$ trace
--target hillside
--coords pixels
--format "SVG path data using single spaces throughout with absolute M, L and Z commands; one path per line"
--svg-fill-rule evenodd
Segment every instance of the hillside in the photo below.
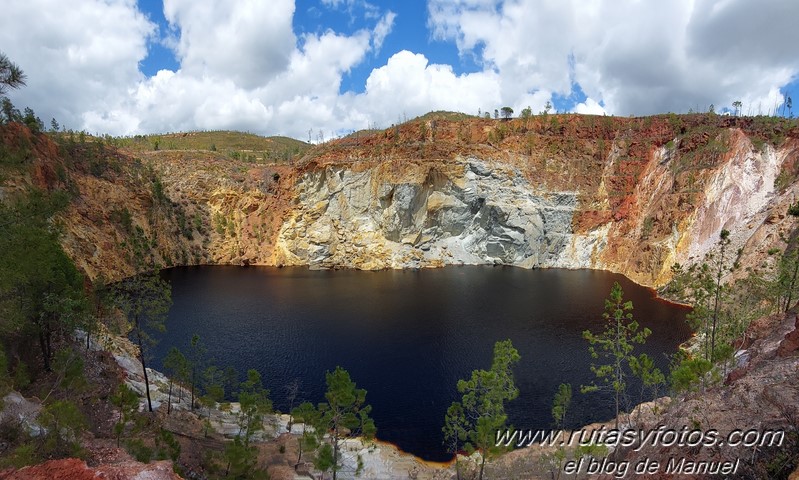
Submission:
M 770 248 L 783 247 L 794 226 L 784 212 L 796 193 L 798 131 L 795 120 L 694 115 L 629 118 L 549 115 L 509 120 L 420 118 L 379 132 L 335 140 L 311 148 L 293 164 L 256 164 L 217 151 L 120 149 L 112 169 L 103 167 L 104 158 L 87 167 L 68 169 L 81 199 L 66 212 L 64 246 L 91 277 L 102 271 L 110 279 L 132 273 L 135 245 L 151 245 L 140 251 L 163 265 L 209 263 L 275 265 L 309 265 L 315 268 L 351 267 L 369 269 L 496 263 L 533 267 L 598 268 L 623 273 L 643 285 L 660 286 L 668 282 L 671 264 L 698 261 L 709 251 L 722 227 L 732 231 L 733 246 L 743 267 L 757 265 Z M 159 183 L 158 198 L 152 197 L 155 178 Z
M 783 248 L 793 229 L 793 220 L 784 213 L 797 194 L 799 131 L 795 120 L 707 115 L 666 115 L 642 118 L 543 115 L 507 121 L 470 118 L 448 119 L 438 113 L 380 131 L 337 139 L 309 149 L 292 163 L 255 163 L 243 156 L 208 150 L 143 150 L 148 142 L 118 149 L 110 142 L 59 139 L 65 148 L 42 136 L 29 164 L 32 184 L 52 190 L 68 183 L 77 195 L 64 215 L 64 247 L 90 277 L 118 278 L 133 273 L 137 256 L 162 265 L 208 264 L 307 265 L 316 268 L 350 267 L 368 269 L 436 266 L 448 264 L 509 264 L 532 268 L 599 268 L 621 273 L 646 286 L 662 286 L 669 280 L 672 263 L 689 264 L 704 258 L 722 228 L 729 229 L 742 267 L 757 266 L 771 248 Z M 188 148 L 202 134 L 174 135 L 176 145 Z M 219 145 L 255 147 L 250 143 L 223 142 L 216 132 Z M 8 148 L 17 149 L 9 139 L 21 133 L 5 129 Z
M 184 150 L 221 152 L 234 158 L 238 158 L 252 162 L 267 163 L 279 162 L 290 163 L 293 158 L 300 156 L 310 148 L 310 144 L 290 138 L 277 136 L 265 137 L 249 133 L 230 131 L 199 131 L 191 132 L 148 135 L 139 135 L 114 139 L 115 144 L 130 151 L 137 152 L 144 152 L 152 150 Z

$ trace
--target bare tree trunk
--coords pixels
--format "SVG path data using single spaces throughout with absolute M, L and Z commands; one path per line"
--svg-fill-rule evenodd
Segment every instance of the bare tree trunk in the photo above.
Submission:
M 195 387 L 196 373 L 195 371 L 196 367 L 192 366 L 191 392 L 190 405 L 190 410 L 193 411 L 194 409 L 194 399 Z
M 333 474 L 333 480 L 337 480 L 338 455 L 339 455 L 338 432 L 337 425 L 334 429 L 333 442 L 334 440 L 334 451 Z
M 39 341 L 43 356 L 44 369 L 48 372 L 51 371 L 50 360 L 48 353 L 46 344 L 45 335 L 43 331 L 39 331 Z
M 149 382 L 146 365 L 145 357 L 145 353 L 141 336 L 141 334 L 138 329 L 138 321 L 136 321 L 137 329 L 137 341 L 140 351 L 140 359 L 142 366 L 145 383 L 145 388 L 148 405 L 148 409 L 151 413 L 153 411 L 150 393 L 149 386 Z
M 170 381 L 168 395 L 168 403 L 167 414 L 169 415 L 171 412 L 171 406 L 172 390 L 173 382 L 170 378 Z

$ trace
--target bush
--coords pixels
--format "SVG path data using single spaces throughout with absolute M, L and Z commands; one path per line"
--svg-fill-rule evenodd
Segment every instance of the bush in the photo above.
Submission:
M 695 391 L 699 386 L 704 384 L 707 376 L 713 369 L 712 363 L 708 359 L 697 357 L 699 358 L 684 358 L 671 372 L 671 384 L 674 391 L 679 393 L 686 392 Z
M 157 459 L 162 460 L 170 459 L 174 462 L 177 461 L 181 451 L 180 445 L 172 433 L 162 428 L 158 433 L 155 441 L 157 450 L 155 455 Z
M 149 463 L 153 458 L 154 453 L 152 448 L 145 445 L 143 440 L 139 438 L 129 439 L 125 444 L 126 450 L 138 461 L 144 463 Z

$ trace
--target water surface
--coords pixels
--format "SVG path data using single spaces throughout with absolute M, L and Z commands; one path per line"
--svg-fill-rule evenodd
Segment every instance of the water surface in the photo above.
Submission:
M 593 381 L 587 345 L 581 334 L 584 329 L 601 330 L 604 302 L 614 281 L 620 282 L 639 322 L 654 332 L 644 348 L 665 369 L 668 356 L 691 334 L 684 321 L 685 309 L 654 299 L 654 293 L 616 274 L 587 270 L 528 270 L 511 267 L 469 266 L 419 270 L 357 271 L 313 271 L 303 268 L 209 266 L 172 268 L 162 273 L 171 284 L 174 304 L 156 352 L 157 365 L 173 344 L 186 352 L 191 334 L 198 333 L 218 366 L 231 365 L 241 373 L 252 367 L 260 371 L 278 409 L 286 411 L 286 386 L 296 378 L 301 382 L 301 399 L 317 403 L 324 399 L 324 373 L 340 365 L 349 371 L 359 388 L 366 389 L 380 438 L 429 461 L 449 460 L 442 446 L 441 428 L 447 407 L 458 398 L 456 383 L 477 368 L 489 369 L 494 341 L 510 338 L 522 357 L 514 372 L 520 397 L 507 405 L 510 421 L 518 428 L 550 428 L 552 399 L 559 383 L 572 383 L 575 395 L 567 421 L 571 427 L 612 417 L 609 399 L 597 394 L 579 394 L 579 385 Z

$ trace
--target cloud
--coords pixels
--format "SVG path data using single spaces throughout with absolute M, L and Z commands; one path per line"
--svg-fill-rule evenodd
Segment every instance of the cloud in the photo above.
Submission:
M 607 114 L 604 108 L 594 100 L 589 98 L 584 102 L 578 103 L 573 110 L 576 113 L 581 114 L 600 115 Z
M 355 98 L 354 106 L 365 112 L 372 112 L 374 120 L 385 125 L 395 121 L 402 114 L 412 117 L 433 110 L 451 110 L 477 113 L 478 106 L 496 106 L 500 101 L 498 85 L 500 80 L 495 73 L 491 71 L 457 75 L 449 65 L 429 64 L 426 56 L 408 51 L 401 51 L 390 57 L 386 65 L 373 70 L 367 80 L 365 93 Z
M 137 66 L 147 55 L 147 43 L 157 28 L 137 8 L 134 0 L 110 2 L 101 0 L 84 0 L 80 2 L 57 2 L 42 0 L 27 0 L 20 2 L 5 2 L 0 20 L 0 47 L 9 58 L 20 66 L 27 76 L 27 86 L 11 93 L 12 101 L 21 106 L 31 105 L 46 121 L 53 116 L 68 126 L 81 127 L 84 122 L 84 111 L 103 111 L 115 104 L 144 78 Z
M 367 19 L 378 19 L 381 15 L 381 8 L 365 0 L 321 0 L 322 5 L 328 8 L 336 10 L 346 10 L 350 16 L 350 21 L 354 22 L 357 16 L 356 11 L 361 9 L 363 17 Z
M 396 14 L 390 11 L 389 10 L 381 19 L 374 30 L 373 45 L 373 49 L 379 52 L 382 47 L 383 42 L 387 36 L 391 33 Z
M 257 87 L 285 70 L 296 42 L 292 26 L 294 0 L 203 2 L 188 0 L 164 0 L 164 15 L 168 22 L 180 31 L 176 52 L 183 74 L 199 77 L 205 76 L 222 80 L 231 80 L 245 89 Z
M 573 83 L 577 83 L 589 98 L 578 107 L 582 110 L 603 103 L 606 111 L 616 114 L 647 114 L 668 111 L 684 112 L 689 108 L 705 109 L 710 104 L 729 105 L 738 98 L 749 104 L 774 104 L 778 90 L 799 73 L 799 52 L 793 46 L 799 43 L 799 31 L 790 24 L 799 14 L 799 3 L 775 0 L 753 3 L 745 0 L 705 1 L 679 0 L 655 3 L 624 0 L 587 3 L 575 0 L 554 2 L 525 0 L 429 0 L 429 27 L 436 38 L 455 42 L 463 54 L 476 52 L 486 68 L 497 69 L 502 80 L 501 95 L 504 102 L 520 107 L 522 96 L 545 89 L 562 96 L 571 95 Z

